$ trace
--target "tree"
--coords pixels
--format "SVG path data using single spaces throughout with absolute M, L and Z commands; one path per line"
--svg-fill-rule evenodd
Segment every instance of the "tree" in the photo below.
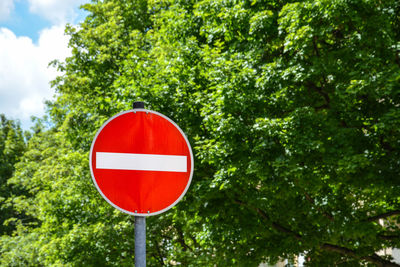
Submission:
M 91 185 L 86 162 L 91 140 L 104 120 L 120 111 L 129 109 L 134 100 L 145 100 L 147 108 L 162 112 L 177 122 L 190 139 L 195 153 L 195 172 L 189 192 L 176 208 L 160 216 L 149 219 L 149 262 L 151 266 L 181 264 L 185 266 L 256 266 L 263 262 L 305 253 L 310 266 L 360 266 L 364 264 L 380 266 L 397 266 L 389 257 L 377 255 L 378 250 L 390 247 L 400 247 L 400 200 L 399 157 L 400 5 L 399 1 L 341 0 L 289 1 L 127 1 L 104 0 L 85 5 L 90 14 L 80 28 L 68 27 L 73 55 L 63 63 L 55 64 L 65 73 L 53 82 L 60 97 L 48 106 L 55 128 L 32 139 L 31 149 L 41 144 L 37 168 L 27 168 L 31 153 L 26 153 L 26 166 L 20 165 L 13 181 L 35 189 L 33 197 L 19 202 L 40 201 L 36 211 L 32 213 L 42 223 L 38 226 L 20 229 L 16 236 L 5 239 L 4 262 L 33 259 L 43 264 L 102 264 L 115 265 L 132 264 L 132 243 L 125 236 L 132 236 L 132 219 L 107 206 Z M 23 250 L 15 238 L 30 240 L 35 249 Z M 36 177 L 38 185 L 25 183 L 26 177 Z
M 66 74 L 54 81 L 60 95 L 56 102 L 48 104 L 54 127 L 46 129 L 38 123 L 35 133 L 29 141 L 27 151 L 16 166 L 16 172 L 10 180 L 11 185 L 22 187 L 28 194 L 13 196 L 10 200 L 20 213 L 26 213 L 36 220 L 30 223 L 16 218 L 17 228 L 11 236 L 3 236 L 0 241 L 1 254 L 0 261 L 3 266 L 24 265 L 53 265 L 96 266 L 100 265 L 115 266 L 131 266 L 133 262 L 133 218 L 116 211 L 102 199 L 93 186 L 88 167 L 88 152 L 93 136 L 102 122 L 118 110 L 127 109 L 131 104 L 135 96 L 127 95 L 125 100 L 117 91 L 115 81 L 120 74 L 121 61 L 130 46 L 130 31 L 146 31 L 147 3 L 143 2 L 132 3 L 128 1 L 108 1 L 85 6 L 92 13 L 78 31 L 70 26 L 67 30 L 71 36 L 71 44 L 74 56 L 68 59 L 65 64 L 54 62 Z M 152 266 L 169 264 L 173 261 L 185 263 L 202 262 L 201 254 L 192 260 L 186 256 L 202 250 L 196 239 L 188 234 L 200 224 L 192 226 L 179 222 L 185 218 L 187 222 L 196 221 L 196 217 L 189 217 L 184 210 L 165 214 L 161 220 L 148 220 L 148 263 Z
M 10 234 L 14 228 L 12 221 L 7 221 L 15 216 L 15 214 L 11 204 L 7 202 L 7 199 L 14 194 L 19 193 L 16 189 L 7 184 L 8 179 L 12 176 L 15 168 L 14 166 L 18 161 L 25 149 L 25 142 L 23 134 L 18 122 L 7 119 L 4 114 L 0 114 L 0 223 L 0 235 L 6 234 Z
M 128 75 L 121 77 L 126 87 L 160 99 L 159 103 L 175 103 L 180 116 L 187 124 L 189 115 L 199 119 L 186 127 L 196 141 L 196 154 L 207 174 L 197 180 L 200 190 L 197 204 L 199 217 L 207 217 L 205 229 L 216 259 L 209 260 L 221 264 L 255 264 L 269 257 L 287 257 L 304 251 L 310 259 L 309 265 L 358 265 L 367 262 L 378 265 L 394 265 L 386 258 L 375 254 L 384 247 L 399 247 L 399 177 L 398 173 L 399 101 L 399 3 L 394 1 L 294 1 L 290 3 L 271 1 L 236 2 L 232 1 L 203 1 L 193 4 L 187 2 L 157 3 L 154 9 L 160 12 L 154 19 L 154 31 L 147 33 L 156 44 L 140 66 L 134 59 L 137 53 L 133 52 L 127 60 L 129 74 L 141 74 L 139 79 L 130 79 Z M 200 123 L 200 129 L 193 127 Z

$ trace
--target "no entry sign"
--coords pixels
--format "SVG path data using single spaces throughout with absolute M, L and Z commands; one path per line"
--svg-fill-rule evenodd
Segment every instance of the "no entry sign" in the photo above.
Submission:
M 193 171 L 193 157 L 190 145 L 182 130 L 169 118 L 157 112 L 144 109 L 134 109 L 117 114 L 104 123 L 97 133 L 92 143 L 90 154 L 90 168 L 93 181 L 101 195 L 114 207 L 126 213 L 138 216 L 146 216 L 159 214 L 171 208 L 184 196 L 191 182 Z

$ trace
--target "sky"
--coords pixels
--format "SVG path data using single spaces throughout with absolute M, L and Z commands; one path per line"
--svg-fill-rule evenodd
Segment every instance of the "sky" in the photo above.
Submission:
M 45 113 L 44 100 L 53 100 L 54 92 L 49 83 L 59 74 L 53 67 L 48 66 L 49 62 L 55 59 L 63 60 L 72 54 L 68 46 L 68 36 L 63 35 L 66 23 L 75 25 L 84 19 L 86 13 L 78 6 L 91 1 L 87 0 L 0 0 L 0 113 L 5 114 L 8 119 L 20 120 L 22 128 L 26 130 L 32 127 L 31 116 L 42 117 Z

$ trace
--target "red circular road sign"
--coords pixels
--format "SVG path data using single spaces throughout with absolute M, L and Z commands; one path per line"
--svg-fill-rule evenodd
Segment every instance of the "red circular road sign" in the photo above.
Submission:
M 171 208 L 184 196 L 191 182 L 193 171 L 193 155 L 189 142 L 181 129 L 169 118 L 157 112 L 144 109 L 134 109 L 117 114 L 104 123 L 95 136 L 90 151 L 90 168 L 93 182 L 104 199 L 116 208 L 126 213 L 139 216 L 146 216 L 159 214 Z

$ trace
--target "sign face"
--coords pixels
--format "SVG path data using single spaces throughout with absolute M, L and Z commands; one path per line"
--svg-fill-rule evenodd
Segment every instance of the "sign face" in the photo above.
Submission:
M 104 123 L 97 133 L 92 143 L 90 154 L 90 168 L 93 181 L 101 195 L 114 207 L 126 213 L 138 216 L 146 216 L 159 214 L 171 208 L 184 196 L 191 182 L 194 167 L 192 151 L 189 142 L 181 129 L 169 118 L 157 112 L 143 109 L 134 109 L 117 114 Z

